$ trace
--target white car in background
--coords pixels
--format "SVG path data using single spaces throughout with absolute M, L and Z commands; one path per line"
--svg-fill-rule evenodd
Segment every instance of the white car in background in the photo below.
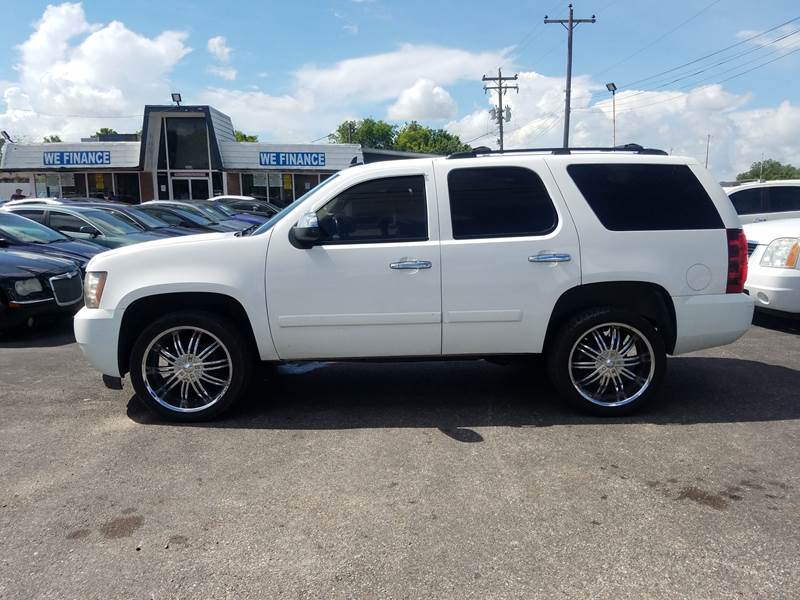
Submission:
M 780 219 L 800 218 L 800 180 L 772 180 L 745 183 L 723 188 L 728 195 L 743 224 Z
M 748 274 L 744 288 L 755 299 L 755 308 L 787 316 L 800 317 L 800 218 L 793 218 L 745 224 L 744 229 L 748 244 Z

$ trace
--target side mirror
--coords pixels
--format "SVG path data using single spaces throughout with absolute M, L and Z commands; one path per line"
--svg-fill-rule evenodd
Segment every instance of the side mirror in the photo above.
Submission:
M 319 243 L 323 238 L 323 234 L 319 226 L 317 215 L 313 212 L 309 212 L 304 214 L 299 220 L 297 224 L 291 229 L 291 239 L 293 244 L 299 248 L 307 249 Z
M 89 225 L 85 225 L 80 227 L 79 232 L 84 234 L 88 234 L 94 237 L 98 237 L 100 233 L 97 229 Z

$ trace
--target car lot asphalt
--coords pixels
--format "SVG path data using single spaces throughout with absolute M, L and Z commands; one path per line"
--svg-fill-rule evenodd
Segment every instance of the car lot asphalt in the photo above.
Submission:
M 433 363 L 298 365 L 274 369 L 231 416 L 217 423 L 181 427 L 156 421 L 133 396 L 128 383 L 123 391 L 106 390 L 73 343 L 69 323 L 0 338 L 0 598 L 594 598 L 796 598 L 800 583 L 800 329 L 771 319 L 731 346 L 671 359 L 661 401 L 643 414 L 627 419 L 603 420 L 573 414 L 556 400 L 540 369 L 529 364 L 497 365 L 481 361 Z

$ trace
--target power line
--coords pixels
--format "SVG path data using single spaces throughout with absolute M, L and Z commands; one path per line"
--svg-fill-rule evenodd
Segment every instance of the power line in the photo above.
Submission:
M 648 77 L 643 78 L 620 86 L 622 88 L 629 88 L 642 82 L 657 78 L 663 75 L 673 72 L 682 68 L 702 61 L 713 56 L 720 54 L 726 51 L 749 42 L 798 20 L 800 20 L 800 16 L 784 22 L 771 28 L 735 43 L 690 61 Z
M 629 55 L 596 74 L 597 75 L 601 75 L 618 66 L 626 62 L 637 55 L 653 46 L 702 14 L 721 1 L 722 0 L 713 0 L 709 4 L 673 28 L 659 36 L 655 39 L 638 50 Z
M 484 86 L 484 91 L 498 91 L 498 107 L 491 109 L 490 114 L 493 116 L 499 127 L 499 147 L 502 152 L 504 144 L 504 138 L 503 123 L 511 120 L 511 114 L 510 107 L 506 106 L 505 112 L 503 108 L 503 97 L 507 90 L 513 89 L 519 92 L 519 87 L 516 85 L 509 85 L 504 82 L 511 81 L 516 81 L 518 77 L 517 73 L 512 77 L 502 77 L 502 68 L 498 68 L 498 77 L 488 77 L 483 74 L 482 81 L 496 82 L 495 86 Z
M 572 4 L 568 4 L 569 14 L 567 19 L 550 19 L 545 15 L 544 24 L 560 24 L 565 27 L 568 33 L 567 56 L 566 88 L 565 99 L 563 147 L 566 148 L 569 146 L 569 132 L 571 93 L 572 67 L 573 33 L 575 28 L 580 24 L 585 23 L 595 23 L 596 19 L 595 15 L 588 19 L 575 19 L 574 17 Z

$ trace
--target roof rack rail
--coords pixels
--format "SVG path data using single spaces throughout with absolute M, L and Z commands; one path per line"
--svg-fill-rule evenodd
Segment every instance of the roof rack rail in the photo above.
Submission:
M 653 148 L 646 148 L 638 144 L 630 143 L 625 145 L 610 147 L 578 147 L 566 148 L 562 147 L 554 148 L 525 148 L 501 150 L 494 150 L 484 146 L 480 146 L 468 151 L 458 152 L 450 154 L 447 159 L 463 158 L 473 158 L 480 155 L 495 154 L 522 153 L 549 153 L 555 155 L 571 154 L 574 152 L 627 152 L 650 155 L 668 155 L 664 150 Z

